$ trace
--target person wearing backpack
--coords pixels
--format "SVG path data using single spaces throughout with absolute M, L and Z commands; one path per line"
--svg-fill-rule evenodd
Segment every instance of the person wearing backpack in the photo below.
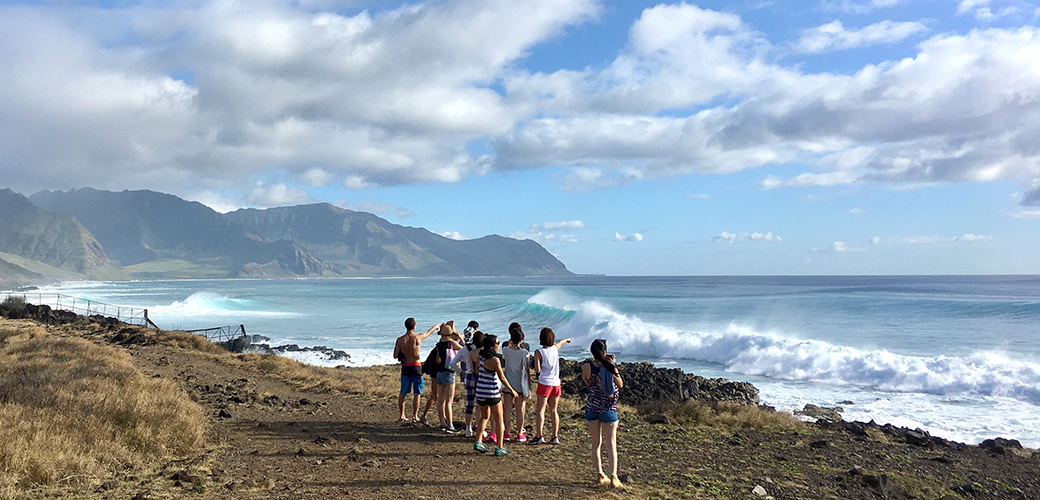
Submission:
M 456 374 L 451 367 L 451 362 L 457 352 L 464 348 L 459 342 L 461 337 L 454 327 L 453 321 L 449 321 L 441 325 L 440 334 L 441 338 L 435 347 L 436 365 L 437 371 L 435 375 L 438 413 L 440 420 L 440 429 L 450 434 L 456 434 L 461 432 L 454 427 L 452 411 L 455 390 Z

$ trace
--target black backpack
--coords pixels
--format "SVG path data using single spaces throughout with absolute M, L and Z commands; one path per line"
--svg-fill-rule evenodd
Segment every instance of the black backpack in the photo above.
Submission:
M 438 360 L 440 357 L 436 345 L 430 352 L 426 359 L 421 366 L 421 372 L 426 375 L 434 376 L 440 371 L 440 367 L 444 364 Z

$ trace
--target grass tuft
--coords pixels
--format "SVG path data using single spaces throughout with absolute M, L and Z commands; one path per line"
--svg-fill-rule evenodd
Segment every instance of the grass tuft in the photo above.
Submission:
M 0 428 L 0 497 L 15 496 L 33 490 L 80 486 L 101 479 L 113 478 L 123 471 L 153 466 L 166 458 L 194 453 L 203 445 L 206 419 L 202 409 L 171 381 L 147 377 L 135 369 L 128 354 L 118 349 L 100 346 L 80 338 L 52 338 L 44 336 L 41 328 L 0 320 L 0 422 L 5 422 Z
M 751 405 L 745 405 L 729 402 L 721 402 L 713 405 L 702 401 L 688 401 L 683 403 L 667 402 L 654 403 L 644 408 L 645 412 L 667 415 L 681 425 L 700 425 L 712 427 L 754 429 L 769 431 L 806 431 L 809 427 L 792 415 L 784 412 L 770 412 Z

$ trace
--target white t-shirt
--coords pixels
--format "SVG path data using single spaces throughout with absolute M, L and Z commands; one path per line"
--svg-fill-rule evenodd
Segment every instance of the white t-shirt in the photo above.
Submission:
M 554 345 L 547 347 L 543 347 L 535 351 L 541 353 L 541 362 L 538 380 L 539 385 L 552 386 L 561 386 L 561 381 L 559 371 L 559 359 L 558 348 Z

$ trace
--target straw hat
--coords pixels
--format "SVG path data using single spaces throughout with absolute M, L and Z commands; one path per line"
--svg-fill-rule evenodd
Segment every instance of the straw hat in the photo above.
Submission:
M 454 327 L 454 322 L 451 320 L 442 324 L 440 328 L 440 336 L 444 337 L 446 336 L 450 336 L 457 333 Z

